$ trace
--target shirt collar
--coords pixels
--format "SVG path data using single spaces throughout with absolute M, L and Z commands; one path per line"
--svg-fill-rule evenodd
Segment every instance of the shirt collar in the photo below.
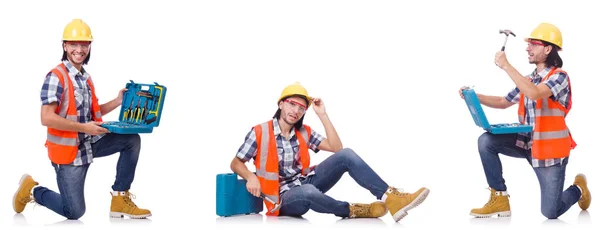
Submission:
M 77 70 L 68 60 L 64 60 L 63 63 L 68 71 L 70 76 L 74 78 L 76 77 L 80 77 L 86 80 L 88 75 L 85 69 L 82 66 L 81 71 Z
M 542 78 L 546 76 L 552 69 L 551 67 L 545 67 L 541 72 L 537 72 L 537 68 L 536 70 L 535 68 L 532 74 L 533 78 Z
M 281 134 L 282 132 L 277 118 L 273 118 L 273 125 L 274 135 L 277 136 Z M 296 128 L 292 127 L 290 135 L 290 140 L 295 134 L 295 129 Z

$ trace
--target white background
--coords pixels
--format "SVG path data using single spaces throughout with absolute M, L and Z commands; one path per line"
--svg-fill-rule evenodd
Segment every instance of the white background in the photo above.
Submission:
M 475 85 L 479 93 L 504 95 L 515 86 L 508 76 L 494 64 L 494 56 L 505 40 L 498 29 L 512 29 L 518 36 L 509 38 L 506 51 L 509 61 L 524 75 L 535 68 L 527 62 L 525 37 L 542 21 L 556 24 L 563 31 L 564 49 L 560 54 L 573 86 L 573 109 L 566 120 L 579 146 L 572 152 L 564 186 L 570 185 L 577 173 L 586 173 L 592 192 L 598 192 L 597 122 L 596 102 L 598 38 L 596 7 L 575 1 L 422 1 L 173 1 L 169 3 L 100 1 L 5 1 L 0 4 L 0 57 L 4 82 L 1 117 L 5 138 L 1 138 L 0 197 L 0 228 L 72 224 L 87 228 L 118 226 L 130 228 L 164 228 L 182 223 L 197 229 L 213 228 L 258 229 L 265 228 L 404 227 L 413 229 L 443 227 L 478 229 L 493 227 L 563 228 L 567 226 L 591 229 L 598 220 L 597 201 L 584 213 L 576 204 L 558 220 L 549 221 L 541 214 L 539 187 L 536 176 L 525 160 L 502 157 L 510 195 L 513 218 L 481 220 L 469 217 L 470 209 L 486 204 L 489 194 L 477 150 L 477 138 L 483 131 L 475 125 L 457 92 L 461 85 Z M 270 118 L 276 110 L 276 100 L 285 86 L 299 80 L 313 96 L 321 97 L 345 147 L 353 148 L 388 183 L 411 192 L 424 185 L 431 189 L 430 197 L 399 223 L 395 223 L 389 214 L 377 220 L 340 220 L 334 216 L 310 212 L 299 221 L 259 217 L 219 218 L 215 211 L 215 174 L 230 172 L 229 163 L 251 127 Z M 85 191 L 87 211 L 79 221 L 68 221 L 44 207 L 29 205 L 21 215 L 15 215 L 11 205 L 12 197 L 22 173 L 29 173 L 44 186 L 57 190 L 55 175 L 44 149 L 46 130 L 40 123 L 39 93 L 45 74 L 60 61 L 62 28 L 74 18 L 81 18 L 90 25 L 95 39 L 88 69 L 94 79 L 100 101 L 107 102 L 130 80 L 147 83 L 157 82 L 168 87 L 162 121 L 152 134 L 143 134 L 141 155 L 132 189 L 138 206 L 151 209 L 153 217 L 146 221 L 109 219 L 110 187 L 114 180 L 118 154 L 95 161 L 88 172 Z M 371 202 L 375 199 L 368 191 L 360 187 L 346 174 L 328 194 L 336 199 L 354 202 Z M 516 122 L 515 106 L 503 111 L 485 108 L 491 123 Z M 324 135 L 321 124 L 311 108 L 304 121 Z M 323 152 L 312 157 L 315 165 L 331 154 Z M 117 110 L 104 119 L 116 120 Z

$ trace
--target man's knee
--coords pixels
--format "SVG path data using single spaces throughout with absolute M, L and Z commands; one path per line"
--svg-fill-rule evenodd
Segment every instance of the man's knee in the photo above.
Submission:
M 336 153 L 347 159 L 355 159 L 359 158 L 357 153 L 355 152 L 350 148 L 344 148 Z
M 546 218 L 551 219 L 557 219 L 558 217 L 557 211 L 555 210 L 546 209 L 542 209 L 542 213 Z
M 558 216 L 558 211 L 557 207 L 549 205 L 542 205 L 541 207 L 541 211 L 544 216 L 549 219 L 557 219 L 559 215 Z
M 70 208 L 66 208 L 65 213 L 65 217 L 68 219 L 72 220 L 76 220 L 82 217 L 84 214 L 86 210 L 86 208 L 85 204 L 74 204 L 74 206 Z
M 132 145 L 134 145 L 139 146 L 141 143 L 141 139 L 139 134 L 127 134 L 126 137 L 127 138 L 129 143 Z
M 487 149 L 493 145 L 493 143 L 494 135 L 490 133 L 486 132 L 485 132 L 479 136 L 478 141 L 478 148 L 480 153 L 485 152 L 485 149 Z
M 139 152 L 139 150 L 141 147 L 141 138 L 139 134 L 123 134 L 121 138 L 124 138 L 125 140 L 123 148 L 128 149 L 134 152 Z

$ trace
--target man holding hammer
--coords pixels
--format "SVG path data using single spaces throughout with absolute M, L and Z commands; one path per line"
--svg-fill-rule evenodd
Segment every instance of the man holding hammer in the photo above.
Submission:
M 389 212 L 396 222 L 406 216 L 408 211 L 423 202 L 429 193 L 429 189 L 423 187 L 412 193 L 404 192 L 387 184 L 360 156 L 351 149 L 343 147 L 340 139 L 325 110 L 324 102 L 319 98 L 310 97 L 302 85 L 296 83 L 285 88 L 277 101 L 278 108 L 273 118 L 254 126 L 247 134 L 243 143 L 231 163 L 231 169 L 247 181 L 247 189 L 251 194 L 264 198 L 268 216 L 300 216 L 311 210 L 320 213 L 328 213 L 344 218 L 379 218 Z M 334 199 L 325 193 L 333 187 L 346 172 L 362 187 L 368 190 L 379 200 L 368 204 L 351 203 Z M 303 122 L 304 116 L 311 105 L 324 126 L 326 137 L 317 132 Z M 335 153 L 317 165 L 310 165 L 309 149 L 316 153 L 322 150 Z M 255 173 L 248 170 L 244 163 L 254 158 Z
M 571 185 L 563 191 L 565 179 L 565 171 L 569 160 L 570 152 L 576 145 L 566 124 L 565 118 L 571 108 L 571 88 L 568 74 L 561 68 L 563 63 L 558 53 L 562 48 L 562 34 L 556 26 L 546 23 L 540 23 L 525 40 L 528 44 L 527 49 L 529 63 L 537 66 L 528 76 L 523 76 L 508 62 L 503 50 L 496 53 L 495 60 L 496 65 L 506 72 L 511 79 L 517 86 L 504 97 L 498 96 L 477 95 L 482 104 L 492 108 L 505 109 L 518 103 L 518 116 L 521 123 L 533 126 L 533 132 L 529 133 L 507 134 L 492 134 L 487 132 L 481 135 L 478 140 L 478 147 L 486 178 L 491 191 L 490 199 L 483 207 L 470 210 L 472 215 L 478 217 L 502 216 L 506 217 L 511 215 L 507 189 L 502 173 L 502 166 L 499 156 L 499 152 L 507 156 L 526 159 L 533 168 L 539 182 L 541 194 L 541 213 L 549 219 L 556 219 L 568 210 L 573 204 L 578 203 L 581 209 L 585 210 L 590 206 L 591 197 L 586 178 L 583 174 L 578 174 Z M 462 89 L 458 92 L 462 96 Z

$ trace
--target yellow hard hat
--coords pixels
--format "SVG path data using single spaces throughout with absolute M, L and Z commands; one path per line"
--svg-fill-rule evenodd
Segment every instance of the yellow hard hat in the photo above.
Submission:
M 308 94 L 306 89 L 298 82 L 294 83 L 285 87 L 281 94 L 281 95 L 277 102 L 278 103 L 284 98 L 295 95 L 304 96 L 308 101 L 307 107 L 311 106 L 311 98 Z
M 532 31 L 529 37 L 525 38 L 525 41 L 529 41 L 530 39 L 534 39 L 548 42 L 558 46 L 559 50 L 562 49 L 562 35 L 559 29 L 555 26 L 551 24 L 547 23 L 541 23 Z
M 89 26 L 84 22 L 80 19 L 73 19 L 70 23 L 65 26 L 63 34 L 63 41 L 93 41 L 93 37 Z

